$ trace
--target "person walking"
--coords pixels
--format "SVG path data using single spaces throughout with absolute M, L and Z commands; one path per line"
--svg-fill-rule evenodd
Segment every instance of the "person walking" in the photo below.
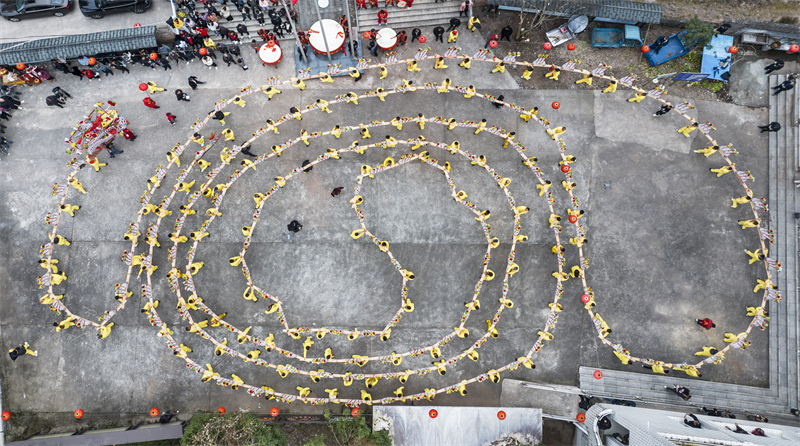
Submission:
M 95 64 L 95 68 L 98 70 L 102 71 L 104 74 L 109 75 L 114 75 L 113 71 L 108 68 L 108 67 L 99 60 L 97 60 Z
M 705 318 L 701 319 L 696 319 L 696 323 L 701 326 L 707 330 L 712 329 L 710 328 L 715 328 L 716 326 L 711 319 Z
M 435 41 L 440 41 L 438 42 L 444 43 L 443 39 L 443 35 L 445 31 L 444 27 L 438 26 L 433 29 L 433 33 L 435 37 Z
M 67 98 L 72 98 L 72 96 L 60 87 L 56 86 L 58 87 L 55 87 L 51 90 L 57 98 L 65 102 Z
M 114 142 L 109 142 L 106 144 L 106 148 L 110 154 L 110 158 L 115 158 L 116 154 L 120 154 L 124 153 L 124 151 L 117 149 L 113 143 Z
M 775 71 L 777 71 L 783 68 L 784 66 L 784 61 L 776 58 L 773 62 L 765 67 L 765 74 L 769 74 Z
M 46 105 L 49 106 L 56 106 L 63 109 L 63 105 L 62 107 L 63 102 L 56 96 L 55 95 L 51 95 L 46 97 Z
M 335 198 L 336 197 L 342 193 L 343 187 L 337 187 L 333 189 L 331 193 L 331 196 Z
M 148 97 L 147 97 L 143 99 L 143 101 L 144 105 L 148 107 L 153 109 L 157 109 L 160 108 L 152 98 Z
M 9 354 L 12 360 L 12 361 L 16 361 L 17 358 L 26 354 L 33 356 L 38 356 L 38 351 L 28 349 L 29 345 L 26 341 L 24 344 L 20 344 L 17 348 L 9 350 Z
M 166 118 L 167 118 L 171 125 L 175 125 L 175 124 L 177 121 L 177 117 L 169 112 L 166 113 Z
M 180 89 L 176 89 L 175 92 L 176 97 L 178 101 L 183 101 L 190 102 L 190 97 L 184 92 Z
M 778 95 L 779 93 L 793 89 L 795 87 L 796 81 L 794 80 L 787 80 L 775 87 L 773 87 L 774 92 L 773 95 Z
M 510 42 L 510 37 L 511 37 L 513 33 L 513 28 L 508 25 L 501 29 L 501 35 L 500 40 L 506 39 L 506 40 Z
M 449 22 L 449 26 L 447 30 L 445 31 L 448 32 L 454 30 L 455 30 L 459 27 L 461 23 L 460 19 L 456 18 L 451 18 Z
M 165 91 L 165 89 L 157 86 L 155 82 L 151 81 L 149 81 L 146 83 L 148 87 L 148 93 L 153 95 L 156 91 L 157 92 Z
M 196 90 L 198 86 L 198 85 L 207 83 L 201 81 L 195 76 L 190 76 L 188 79 L 189 86 L 193 89 L 191 90 Z
M 777 122 L 772 122 L 769 124 L 764 126 L 760 126 L 758 127 L 761 131 L 761 133 L 766 132 L 776 132 L 780 130 L 781 130 L 781 124 Z
M 287 227 L 290 232 L 297 233 L 301 230 L 303 226 L 296 220 L 292 220 L 287 226 Z
M 672 105 L 666 104 L 665 104 L 655 113 L 652 115 L 656 117 L 664 115 L 673 109 Z
M 420 28 L 413 28 L 412 31 L 412 37 L 411 41 L 412 43 L 416 40 L 421 36 L 421 32 Z

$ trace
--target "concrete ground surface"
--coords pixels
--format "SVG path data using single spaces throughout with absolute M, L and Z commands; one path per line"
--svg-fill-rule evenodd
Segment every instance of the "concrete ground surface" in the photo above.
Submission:
M 97 173 L 87 168 L 78 175 L 89 194 L 69 193 L 67 202 L 83 207 L 58 228 L 73 244 L 54 251 L 69 279 L 55 289 L 74 312 L 93 319 L 114 305 L 114 285 L 125 278 L 121 252 L 131 246 L 121 239 L 137 211 L 146 182 L 172 145 L 187 140 L 189 124 L 212 109 L 214 102 L 278 73 L 284 81 L 295 72 L 289 61 L 277 68 L 259 67 L 249 49 L 242 48 L 252 69 L 244 71 L 235 66 L 209 70 L 195 63 L 168 72 L 139 69 L 90 83 L 59 74 L 57 83 L 22 89 L 25 109 L 15 112 L 6 135 L 14 142 L 10 155 L 0 161 L 0 251 L 6 260 L 0 268 L 0 342 L 7 350 L 27 340 L 40 356 L 0 362 L 5 409 L 18 413 L 70 413 L 78 407 L 91 414 L 145 413 L 153 406 L 191 412 L 219 408 L 265 413 L 272 406 L 298 413 L 321 411 L 325 406 L 286 405 L 204 383 L 166 348 L 139 310 L 143 302 L 137 291 L 143 279 L 132 279 L 133 299 L 114 320 L 112 335 L 101 341 L 94 330 L 72 328 L 56 335 L 51 324 L 61 318 L 37 302 L 38 247 L 46 242 L 45 212 L 54 210 L 53 182 L 63 183 L 67 171 L 64 139 L 95 102 L 113 99 L 139 139 L 116 144 L 125 151 Z M 706 140 L 675 133 L 686 122 L 674 113 L 655 119 L 655 102 L 628 103 L 625 89 L 606 96 L 595 90 L 518 90 L 510 75 L 489 74 L 491 64 L 474 62 L 468 72 L 451 60 L 449 70 L 432 70 L 433 61 L 425 61 L 421 73 L 407 73 L 402 66 L 390 67 L 389 79 L 380 80 L 374 70 L 357 83 L 345 76 L 328 85 L 311 80 L 304 92 L 288 86 L 270 102 L 264 94 L 248 96 L 245 109 L 235 108 L 226 121 L 241 140 L 293 106 L 382 86 L 388 90 L 406 77 L 417 85 L 449 78 L 529 108 L 535 106 L 555 125 L 566 125 L 567 154 L 575 155 L 574 176 L 589 235 L 587 279 L 597 295 L 597 310 L 614 330 L 609 339 L 623 344 L 635 356 L 678 362 L 697 362 L 694 353 L 707 344 L 722 348 L 724 332 L 740 333 L 748 324 L 744 308 L 757 302 L 752 290 L 761 269 L 747 263 L 743 250 L 758 247 L 755 230 L 740 230 L 735 221 L 752 216 L 730 206 L 730 198 L 742 194 L 733 177 L 709 173 L 722 162 L 694 153 Z M 247 257 L 257 284 L 283 300 L 290 325 L 381 329 L 399 306 L 400 276 L 371 242 L 348 237 L 359 224 L 348 202 L 361 164 L 375 164 L 410 151 L 403 145 L 325 161 L 269 199 Z M 408 288 L 417 310 L 405 316 L 387 342 L 363 337 L 352 342 L 329 335 L 308 353 L 317 356 L 328 346 L 341 358 L 356 354 L 386 354 L 431 344 L 455 327 L 480 273 L 486 245 L 478 222 L 450 199 L 445 179 L 432 167 L 415 162 L 365 181 L 363 210 L 369 230 L 390 242 L 393 255 L 418 277 Z M 496 136 L 429 124 L 424 131 L 409 123 L 400 132 L 389 126 L 371 131 L 375 142 L 387 134 L 403 140 L 422 134 L 430 141 L 460 141 L 463 149 L 486 156 L 488 164 L 513 181 L 509 188 L 518 203 L 532 208 L 520 220 L 529 240 L 516 248 L 521 271 L 512 278 L 509 296 L 516 306 L 503 312 L 499 338 L 481 347 L 479 362 L 464 360 L 441 375 L 412 376 L 405 385 L 406 394 L 457 383 L 508 363 L 527 352 L 545 322 L 554 291 L 556 263 L 546 204 L 536 193 L 534 176 Z M 264 304 L 243 300 L 245 280 L 226 260 L 241 248 L 241 231 L 253 212 L 252 193 L 266 191 L 277 177 L 333 147 L 344 147 L 357 138 L 353 132 L 338 139 L 326 135 L 247 172 L 227 194 L 222 215 L 211 227 L 211 237 L 201 243 L 196 259 L 206 264 L 195 280 L 200 296 L 229 322 L 262 338 L 272 332 L 283 347 L 302 353 L 302 344 L 282 334 L 275 315 L 264 315 Z M 311 132 L 419 113 L 488 122 L 516 133 L 547 177 L 560 182 L 557 147 L 536 122 L 524 123 L 511 109 L 496 110 L 488 101 L 420 91 L 331 107 L 334 113 L 313 112 L 280 127 L 280 134 L 262 137 L 252 148 L 257 155 L 307 129 Z M 624 366 L 602 345 L 578 297 L 583 293 L 577 280 L 565 284 L 564 305 L 553 339 L 533 359 L 538 367 L 506 373 L 502 377 L 576 386 L 579 365 L 644 372 L 640 365 Z M 363 382 L 345 388 L 339 380 L 316 383 L 297 374 L 281 380 L 276 374 L 213 353 L 213 347 L 184 331 L 165 277 L 167 244 L 156 254 L 155 295 L 162 300 L 159 314 L 194 351 L 192 358 L 225 376 L 237 374 L 246 382 L 296 394 L 296 387 L 311 387 L 313 397 L 326 397 L 325 388 L 339 387 L 340 398 L 358 398 Z M 712 121 L 718 142 L 738 147 L 737 167 L 750 170 L 757 180 L 751 186 L 759 198 L 767 193 L 767 138 L 754 130 L 766 121 L 766 110 L 701 101 L 693 112 L 699 122 Z M 503 271 L 514 219 L 492 177 L 458 157 L 438 151 L 431 156 L 451 163 L 454 182 L 482 209 L 492 209 L 492 230 L 503 242 L 489 264 L 495 272 Z M 768 384 L 767 333 L 756 331 L 750 337 L 753 347 L 729 354 L 722 365 L 702 368 L 704 380 L 759 386 Z M 467 396 L 439 395 L 430 405 L 499 406 L 501 386 L 484 383 L 469 386 Z M 136 85 L 149 79 L 169 89 L 189 89 L 185 79 L 192 73 L 208 83 L 191 93 L 191 102 L 177 102 L 171 91 L 154 94 L 160 110 L 146 109 Z M 466 324 L 472 333 L 482 333 L 497 306 L 503 283 L 498 279 L 483 285 L 480 309 Z M 406 358 L 400 368 L 370 363 L 359 372 L 387 372 L 430 365 L 431 357 Z M 74 95 L 64 110 L 45 106 L 44 98 L 56 84 Z M 401 384 L 383 379 L 370 393 L 377 399 L 389 395 Z M 567 193 L 554 183 L 555 208 L 566 218 Z M 483 46 L 478 37 L 465 33 L 460 43 L 470 55 Z M 455 355 L 475 340 L 454 338 L 444 356 Z M 694 322 L 697 317 L 713 318 L 718 328 L 706 332 Z M 290 238 L 285 225 L 295 218 L 305 227 Z M 172 169 L 157 196 L 168 193 L 177 173 Z M 567 246 L 567 267 L 578 264 L 576 249 Z M 267 361 L 285 364 L 293 361 L 265 352 Z M 180 125 L 169 126 L 163 113 L 177 114 Z M 341 372 L 357 369 L 327 364 L 326 371 Z M 329 192 L 340 185 L 345 192 L 334 200 Z M 195 228 L 203 219 L 196 214 L 186 225 Z M 171 207 L 176 212 L 185 197 L 180 194 Z M 25 426 L 18 422 L 10 432 L 18 435 Z M 214 121 L 203 132 L 223 129 Z M 226 335 L 219 327 L 211 332 L 220 339 Z M 194 171 L 190 179 L 204 180 L 205 175 Z M 407 45 L 400 58 L 417 51 Z M 565 72 L 560 84 L 576 80 Z M 436 43 L 431 54 L 447 47 Z

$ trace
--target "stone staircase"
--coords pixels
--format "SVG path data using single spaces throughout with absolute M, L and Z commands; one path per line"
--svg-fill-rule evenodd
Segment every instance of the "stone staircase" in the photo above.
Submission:
M 260 41 L 261 39 L 256 32 L 261 28 L 271 31 L 274 28 L 265 13 L 265 21 L 264 25 L 259 24 L 255 17 L 251 20 L 243 20 L 243 15 L 237 10 L 234 7 L 230 13 L 234 20 L 228 21 L 219 16 L 219 25 L 229 29 L 235 32 L 237 26 L 242 22 L 247 28 L 250 36 L 240 34 L 241 46 L 245 47 L 249 47 L 250 41 L 254 39 Z M 212 40 L 218 43 L 230 44 L 231 41 L 220 36 L 216 36 L 213 32 L 208 32 Z M 278 39 L 280 41 L 294 41 L 295 37 L 293 33 L 288 33 L 284 32 L 284 38 Z
M 770 385 L 778 387 L 779 394 L 778 398 L 790 407 L 798 408 L 798 371 L 798 312 L 797 267 L 798 245 L 798 221 L 793 215 L 800 210 L 796 183 L 798 176 L 798 153 L 800 149 L 798 125 L 800 93 L 798 87 L 775 96 L 771 94 L 772 88 L 785 80 L 785 75 L 771 75 L 769 82 L 770 92 L 768 122 L 780 122 L 782 129 L 769 135 L 769 184 L 770 226 L 777 234 L 776 243 L 772 248 L 771 257 L 778 258 L 784 268 L 778 275 L 777 285 L 783 294 L 783 301 L 776 305 L 770 305 Z M 771 367 L 774 361 L 778 367 Z
M 462 22 L 460 32 L 466 29 L 466 24 L 468 17 L 459 17 L 460 7 L 461 2 L 457 0 L 440 1 L 436 4 L 434 0 L 414 0 L 412 8 L 403 9 L 393 6 L 377 8 L 357 9 L 359 31 L 379 28 L 377 21 L 377 14 L 380 9 L 385 9 L 388 13 L 388 24 L 380 26 L 387 26 L 397 30 L 405 29 L 408 33 L 410 40 L 411 29 L 418 26 L 427 38 L 433 39 L 432 28 L 438 25 L 446 26 L 452 18 L 460 18 Z M 380 0 L 379 5 L 384 4 Z

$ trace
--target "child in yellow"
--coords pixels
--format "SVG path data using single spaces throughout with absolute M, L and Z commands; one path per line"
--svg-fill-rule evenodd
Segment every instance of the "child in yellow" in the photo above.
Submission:
M 617 88 L 617 82 L 612 80 L 607 88 L 602 91 L 602 93 L 611 93 L 615 92 Z
M 467 27 L 470 31 L 474 32 L 475 31 L 475 27 L 473 26 L 476 24 L 480 25 L 480 20 L 476 17 L 474 16 L 469 19 Z
M 677 132 L 682 134 L 686 137 L 689 138 L 691 133 L 696 130 L 697 130 L 698 126 L 697 122 L 692 124 L 688 125 L 681 128 L 677 130 Z
M 471 67 L 471 60 L 469 57 L 465 57 L 459 65 L 460 66 L 466 69 L 470 69 Z
M 716 173 L 717 177 L 720 177 L 727 173 L 733 171 L 733 167 L 729 165 L 727 165 L 721 167 L 717 169 L 713 169 L 713 168 L 709 169 L 711 172 Z
M 745 251 L 748 256 L 750 256 L 749 264 L 753 264 L 754 263 L 765 259 L 765 254 L 761 254 L 760 252 L 760 248 L 753 252 L 746 250 Z
M 557 136 L 559 136 L 565 133 L 566 129 L 566 127 L 562 126 L 558 127 L 554 128 L 556 129 L 548 129 L 546 130 L 548 134 L 550 134 L 552 139 L 555 140 Z
M 232 102 L 237 105 L 238 105 L 243 108 L 244 106 L 245 108 L 246 103 L 241 96 L 236 96 Z
M 716 348 L 708 346 L 704 346 L 702 351 L 698 352 L 695 353 L 696 356 L 709 356 L 709 357 L 717 353 L 718 351 Z
M 74 177 L 73 177 L 69 179 L 69 184 L 73 187 L 80 191 L 82 194 L 86 194 L 86 192 L 82 185 L 83 184 Z
M 335 136 L 337 139 L 340 138 L 342 131 L 340 126 L 338 125 L 337 125 L 332 129 L 331 134 Z
M 281 91 L 274 87 L 271 86 L 266 88 L 263 92 L 268 95 L 268 100 L 271 100 L 275 94 L 279 94 L 282 92 Z
M 347 94 L 348 98 L 346 102 L 347 103 L 354 103 L 355 105 L 359 105 L 358 100 L 358 96 L 357 94 L 353 92 L 350 92 Z
M 533 68 L 529 66 L 527 67 L 526 67 L 521 77 L 526 80 L 530 80 L 530 78 L 533 72 Z
M 746 337 L 746 332 L 743 332 L 736 335 L 732 333 L 725 333 L 724 342 L 728 343 L 732 343 L 738 341 L 736 340 L 742 339 Z
M 547 78 L 551 79 L 557 82 L 560 74 L 560 70 L 558 68 L 552 67 L 555 68 L 551 71 L 549 71 L 545 74 L 545 78 Z
M 147 82 L 148 88 L 148 94 L 152 94 L 159 91 L 165 91 L 165 89 L 163 88 L 157 87 L 157 86 L 154 82 L 150 81 Z
M 490 72 L 493 73 L 497 72 L 504 73 L 505 71 L 505 66 L 504 62 L 501 61 L 496 64 L 494 69 Z
M 446 93 L 448 90 L 448 88 L 451 84 L 451 82 L 449 78 L 445 79 L 437 90 L 437 93 Z
M 697 153 L 703 154 L 706 158 L 713 154 L 717 152 L 719 150 L 719 146 L 709 146 L 702 149 L 695 150 L 696 154 Z
M 417 66 L 417 62 L 414 60 L 407 62 L 407 71 L 411 72 L 420 71 L 422 70 Z
M 68 213 L 71 217 L 74 217 L 74 213 L 75 211 L 80 209 L 80 206 L 76 205 L 65 204 L 60 206 L 61 211 Z
M 444 63 L 444 58 L 442 57 L 438 57 L 435 63 L 434 68 L 435 69 L 445 69 L 449 67 Z
M 743 205 L 749 203 L 752 199 L 750 196 L 746 195 L 744 196 L 739 197 L 735 198 L 732 198 L 732 208 L 737 208 L 739 204 L 740 205 Z
M 418 117 L 416 120 L 421 130 L 424 130 L 425 120 L 426 119 L 424 115 L 421 112 L 420 114 L 419 112 Z
M 303 81 L 303 80 L 296 78 L 291 78 L 291 84 L 296 87 L 300 89 L 301 91 L 304 90 L 306 85 L 305 84 Z
M 454 43 L 457 41 L 458 35 L 458 31 L 456 30 L 452 30 L 449 34 L 447 43 Z
M 589 86 L 592 86 L 593 76 L 591 73 L 586 73 L 588 74 L 584 74 L 583 78 L 575 82 L 575 84 L 585 83 Z
M 742 230 L 748 228 L 754 228 L 758 227 L 760 220 L 752 219 L 748 220 L 740 220 L 738 223 L 741 227 Z
M 319 108 L 327 113 L 331 114 L 331 111 L 328 106 L 330 104 L 326 101 L 321 99 L 317 99 L 316 102 Z
M 380 75 L 379 79 L 383 79 L 387 78 L 388 74 L 388 69 L 384 66 L 380 66 Z

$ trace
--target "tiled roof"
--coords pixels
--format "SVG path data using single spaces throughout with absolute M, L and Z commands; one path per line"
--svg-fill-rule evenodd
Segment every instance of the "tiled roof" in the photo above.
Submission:
M 25 42 L 13 42 L 0 44 L 0 65 L 13 65 L 20 62 L 27 63 L 36 63 L 49 61 L 57 57 L 68 59 L 74 59 L 83 56 L 91 56 L 96 54 L 157 47 L 155 35 L 156 26 L 147 26 L 136 28 L 129 28 L 96 33 L 72 35 L 55 38 L 41 39 Z
M 554 15 L 562 15 L 583 14 L 589 16 L 615 20 L 622 22 L 636 23 L 640 22 L 656 24 L 660 23 L 662 11 L 661 6 L 657 4 L 617 0 L 551 0 L 547 2 L 543 0 L 524 0 L 525 10 L 537 11 L 546 6 L 548 12 Z M 519 8 L 523 0 L 488 0 L 489 5 L 498 5 Z

